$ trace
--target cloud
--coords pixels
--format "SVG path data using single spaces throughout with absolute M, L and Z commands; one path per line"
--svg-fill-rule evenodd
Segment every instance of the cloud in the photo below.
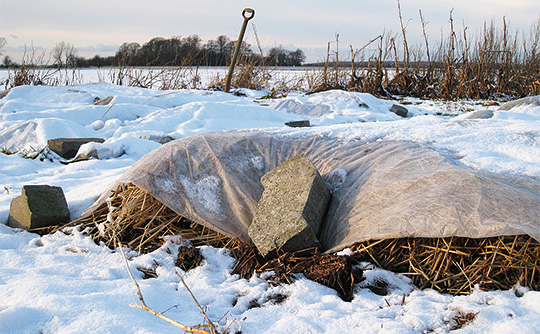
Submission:
M 99 43 L 100 44 L 95 45 L 80 47 L 76 47 L 77 50 L 83 52 L 99 52 L 97 51 L 104 52 L 115 52 L 119 49 L 119 45 L 107 45 Z

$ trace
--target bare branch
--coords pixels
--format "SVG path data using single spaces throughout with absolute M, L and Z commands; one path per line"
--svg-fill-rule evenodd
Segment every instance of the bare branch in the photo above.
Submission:
M 175 326 L 180 328 L 186 332 L 190 333 L 211 334 L 216 334 L 215 328 L 211 322 L 209 321 L 211 332 L 209 332 L 201 328 L 186 326 L 148 307 L 145 302 L 139 286 L 132 274 L 120 241 L 118 239 L 118 243 L 128 272 L 137 290 L 138 295 L 142 305 L 134 304 L 133 303 L 129 305 L 131 307 L 141 309 L 150 313 L 170 323 Z M 191 293 L 188 288 L 188 291 L 194 299 L 195 299 Z M 208 320 L 205 313 L 203 311 L 204 316 Z M 184 284 L 183 280 L 181 279 Z
M 184 286 L 185 288 L 191 296 L 193 300 L 194 300 L 200 311 L 204 316 L 208 323 L 212 333 L 213 334 L 217 333 L 217 332 L 214 325 L 210 320 L 201 306 L 187 285 L 183 279 L 178 273 L 175 268 L 174 270 L 175 274 L 177 275 Z

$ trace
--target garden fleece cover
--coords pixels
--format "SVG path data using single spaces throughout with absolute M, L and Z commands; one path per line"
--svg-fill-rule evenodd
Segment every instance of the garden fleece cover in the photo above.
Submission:
M 317 168 L 333 194 L 326 221 L 319 236 L 323 246 L 330 251 L 336 251 L 361 241 L 408 237 L 466 237 L 475 238 L 527 234 L 540 241 L 540 182 L 527 177 L 507 176 L 479 171 L 463 166 L 449 154 L 441 153 L 417 143 L 388 141 L 368 142 L 330 138 L 322 136 L 302 136 L 258 131 L 237 130 L 201 134 L 173 141 L 147 154 L 132 167 L 82 215 L 87 215 L 97 208 L 119 184 L 132 183 L 153 196 L 181 216 L 219 232 L 249 243 L 248 229 L 264 188 L 260 182 L 262 176 L 288 159 L 300 153 L 305 154 Z

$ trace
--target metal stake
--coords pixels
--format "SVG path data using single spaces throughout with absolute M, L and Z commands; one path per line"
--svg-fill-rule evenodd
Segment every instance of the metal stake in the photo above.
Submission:
M 255 13 L 254 9 L 249 8 L 245 8 L 242 13 L 244 20 L 235 49 L 231 62 L 226 80 L 224 91 L 227 92 L 229 91 L 231 81 L 234 69 L 238 54 L 240 50 L 242 42 L 245 32 L 247 26 L 247 22 L 254 17 Z

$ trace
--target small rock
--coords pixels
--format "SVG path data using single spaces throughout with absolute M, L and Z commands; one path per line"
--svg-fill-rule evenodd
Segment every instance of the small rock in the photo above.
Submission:
M 70 213 L 63 193 L 62 188 L 53 186 L 43 185 L 27 185 L 22 187 L 22 192 L 21 196 L 14 198 L 11 203 L 8 221 L 8 226 L 29 230 L 44 227 L 58 225 L 66 223 L 70 221 Z
M 408 111 L 408 109 L 402 106 L 395 104 L 393 104 L 390 110 L 392 112 L 401 117 L 407 117 Z
M 367 104 L 363 102 L 359 102 L 359 105 L 357 105 L 361 108 L 368 109 L 370 109 L 369 105 L 367 105 Z
M 1 90 L 0 93 L 0 99 L 2 99 L 8 95 L 11 90 L 12 89 L 7 89 L 9 90 Z
M 163 144 L 167 143 L 176 139 L 172 137 L 167 135 L 149 134 L 151 135 L 145 135 L 139 136 L 139 138 L 149 140 L 162 144 Z
M 86 152 L 81 154 L 74 158 L 76 159 L 78 158 L 82 160 L 88 160 L 91 158 L 95 158 L 101 160 L 107 159 L 113 157 L 114 157 L 114 153 L 110 148 L 106 147 L 93 147 Z
M 302 120 L 300 121 L 293 121 L 287 122 L 284 124 L 290 127 L 310 127 L 310 121 L 308 120 Z
M 494 115 L 493 111 L 489 110 L 478 110 L 464 115 L 461 119 L 488 119 L 493 117 Z
M 95 99 L 93 104 L 96 105 L 107 105 L 112 101 L 114 97 L 112 96 L 108 96 L 102 99 L 97 98 Z

